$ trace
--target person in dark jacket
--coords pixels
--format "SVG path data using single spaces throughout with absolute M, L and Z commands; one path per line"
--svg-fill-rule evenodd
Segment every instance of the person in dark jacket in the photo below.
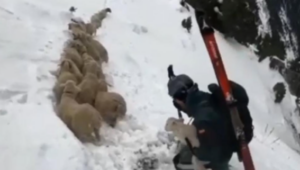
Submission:
M 231 124 L 229 114 L 224 114 L 227 110 L 226 106 L 220 98 L 220 89 L 217 84 L 211 84 L 207 87 L 212 93 L 200 91 L 196 83 L 187 75 L 183 74 L 175 76 L 174 73 L 170 73 L 170 69 L 169 72 L 168 93 L 173 99 L 174 106 L 180 111 L 182 111 L 190 117 L 194 118 L 193 124 L 196 128 L 198 132 L 198 136 L 200 143 L 200 148 L 192 148 L 195 155 L 200 161 L 205 163 L 205 165 L 213 170 L 229 170 L 229 162 L 236 148 L 235 138 Z M 174 158 L 173 160 L 176 170 L 191 170 L 193 169 L 191 164 L 192 154 L 189 147 L 183 146 L 179 153 Z

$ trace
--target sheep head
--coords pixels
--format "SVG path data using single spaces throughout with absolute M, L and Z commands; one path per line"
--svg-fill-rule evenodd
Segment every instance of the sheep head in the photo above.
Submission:
M 96 62 L 88 62 L 84 64 L 82 71 L 85 76 L 87 73 L 98 75 L 96 76 L 99 77 L 99 72 L 101 69 L 99 66 Z
M 70 80 L 67 81 L 63 84 L 59 85 L 63 88 L 63 94 L 66 94 L 70 95 L 75 98 L 78 94 L 80 92 L 80 88 L 78 87 L 74 81 Z
M 111 13 L 111 11 L 112 13 L 111 8 L 106 8 L 105 11 Z
M 81 24 L 75 23 L 69 23 L 68 25 L 68 29 L 71 30 L 74 28 L 81 29 L 82 29 L 80 25 Z
M 92 36 L 84 32 L 72 32 L 72 33 L 74 40 L 87 41 L 91 40 L 92 38 Z
M 183 121 L 179 119 L 171 117 L 172 118 L 168 118 L 166 122 L 165 129 L 167 131 L 172 131 L 172 132 L 176 131 L 176 130 L 180 124 L 183 124 Z
M 72 66 L 71 62 L 73 62 L 69 59 L 64 59 L 60 62 L 59 67 L 60 65 L 60 73 L 64 71 L 69 71 L 69 72 L 72 70 Z
M 69 72 L 73 73 L 76 68 L 74 67 L 77 67 L 73 61 L 69 59 L 64 58 L 59 65 L 60 66 L 60 70 L 59 74 L 61 74 L 61 72 Z
M 95 61 L 88 53 L 84 53 L 82 56 L 84 64 L 85 63 L 87 63 Z
M 73 40 L 71 41 L 70 41 L 68 45 L 70 45 L 68 46 L 75 49 L 81 54 L 83 54 L 87 52 L 87 49 L 86 48 L 81 41 L 77 40 Z

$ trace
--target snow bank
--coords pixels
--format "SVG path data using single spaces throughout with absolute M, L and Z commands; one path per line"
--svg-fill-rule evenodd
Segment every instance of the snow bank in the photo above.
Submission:
M 166 85 L 167 81 L 167 66 L 173 63 L 175 73 L 186 73 L 197 81 L 201 89 L 207 91 L 207 84 L 216 81 L 204 44 L 195 23 L 189 36 L 181 26 L 181 20 L 190 14 L 180 13 L 178 1 L 144 0 L 135 1 L 129 0 L 107 1 L 90 0 L 89 3 L 77 0 L 51 1 L 25 0 L 4 0 L 0 7 L 0 46 L 1 60 L 0 65 L 2 69 L 0 76 L 0 147 L 1 151 L 0 162 L 0 169 L 15 170 L 98 170 L 106 169 L 117 170 L 147 169 L 154 168 L 159 170 L 166 169 L 173 169 L 172 159 L 175 146 L 170 136 L 163 131 L 165 120 L 169 117 L 177 114 L 167 93 Z M 102 146 L 82 145 L 56 116 L 52 108 L 51 98 L 52 94 L 51 89 L 56 79 L 48 72 L 55 69 L 63 43 L 67 40 L 66 25 L 71 16 L 67 11 L 72 5 L 78 8 L 76 15 L 88 20 L 92 14 L 106 6 L 111 7 L 112 13 L 103 23 L 103 27 L 98 32 L 97 39 L 105 45 L 110 55 L 110 64 L 103 67 L 113 85 L 112 91 L 116 91 L 126 98 L 128 105 L 128 115 L 125 120 L 121 121 L 115 129 L 105 127 L 100 131 L 103 137 Z M 245 86 L 251 98 L 250 107 L 255 123 L 255 137 L 250 146 L 257 169 L 271 170 L 295 170 L 300 167 L 299 156 L 287 146 L 287 142 L 294 143 L 285 123 L 283 114 L 290 110 L 290 100 L 287 96 L 281 105 L 274 105 L 271 90 L 274 83 L 282 79 L 276 74 L 266 69 L 265 65 L 259 65 L 253 55 L 241 47 L 225 41 L 219 34 L 218 40 L 228 73 L 230 78 Z M 235 169 L 242 169 L 235 156 L 231 163 Z M 196 18 L 192 17 L 194 24 Z

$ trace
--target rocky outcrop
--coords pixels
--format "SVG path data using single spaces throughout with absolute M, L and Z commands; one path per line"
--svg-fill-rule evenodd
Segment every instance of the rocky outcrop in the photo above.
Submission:
M 266 10 L 270 16 L 268 22 L 271 29 L 266 34 L 262 34 L 259 29 L 263 25 L 259 14 L 260 10 L 256 0 L 186 0 L 187 3 L 191 5 L 194 9 L 203 11 L 206 15 L 206 23 L 222 33 L 227 37 L 233 38 L 240 43 L 247 46 L 250 45 L 255 45 L 257 49 L 256 53 L 259 57 L 259 61 L 261 61 L 267 57 L 272 56 L 276 56 L 281 59 L 285 59 L 287 47 L 296 54 L 298 53 L 297 49 L 297 35 L 300 35 L 300 24 L 297 18 L 297 13 L 299 13 L 298 8 L 300 4 L 300 1 L 292 0 L 293 2 L 284 5 L 284 0 L 265 0 Z M 284 19 L 285 14 L 289 20 Z M 291 31 L 294 31 L 294 37 Z M 293 21 L 295 22 L 288 22 Z

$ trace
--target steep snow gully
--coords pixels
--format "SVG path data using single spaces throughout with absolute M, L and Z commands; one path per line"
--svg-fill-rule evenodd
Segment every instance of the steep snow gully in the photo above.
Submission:
M 28 0 L 2 0 L 0 6 L 0 103 L 0 170 L 132 170 L 147 169 L 169 170 L 174 169 L 171 161 L 175 147 L 170 136 L 164 132 L 163 128 L 166 119 L 171 116 L 176 116 L 176 111 L 173 107 L 166 88 L 167 78 L 166 68 L 169 64 L 173 64 L 176 73 L 186 73 L 197 81 L 201 89 L 207 91 L 207 84 L 216 81 L 206 50 L 195 23 L 190 34 L 181 28 L 181 20 L 191 14 L 185 12 L 181 13 L 178 0 L 116 0 L 112 1 L 96 0 L 83 1 L 77 0 L 54 0 L 50 1 Z M 56 69 L 58 60 L 64 43 L 68 38 L 67 29 L 67 24 L 72 16 L 67 10 L 72 6 L 77 7 L 76 17 L 80 17 L 86 20 L 94 13 L 107 6 L 111 7 L 113 12 L 104 22 L 102 27 L 98 32 L 97 37 L 106 47 L 109 52 L 110 63 L 104 66 L 105 71 L 114 87 L 110 91 L 116 91 L 125 96 L 128 104 L 128 116 L 114 129 L 105 127 L 100 130 L 103 137 L 102 146 L 83 145 L 79 142 L 54 113 L 51 99 L 52 93 L 51 89 L 54 84 L 55 79 L 49 72 Z M 300 156 L 293 150 L 299 147 L 294 141 L 285 120 L 293 110 L 292 100 L 288 93 L 281 105 L 273 104 L 272 87 L 277 80 L 281 80 L 280 76 L 266 69 L 267 60 L 261 64 L 256 63 L 256 57 L 246 49 L 232 42 L 225 41 L 221 35 L 217 35 L 218 41 L 230 79 L 234 80 L 245 86 L 251 98 L 250 107 L 255 122 L 255 138 L 250 146 L 257 170 L 299 170 L 300 164 Z M 235 155 L 231 163 L 234 169 L 243 169 Z M 196 19 L 192 16 L 194 23 Z

